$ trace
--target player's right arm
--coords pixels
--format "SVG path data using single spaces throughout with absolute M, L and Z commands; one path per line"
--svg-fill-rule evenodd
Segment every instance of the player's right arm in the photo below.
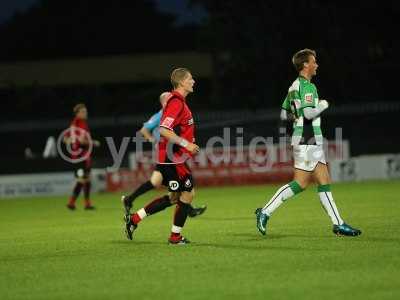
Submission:
M 68 144 L 67 145 L 72 143 L 72 139 L 70 137 L 64 136 L 63 140 L 64 144 Z
M 288 93 L 284 100 L 282 104 L 280 117 L 281 121 L 292 121 L 296 119 L 296 118 L 292 110 L 291 105 L 290 98 L 290 94 Z
M 63 142 L 67 145 L 73 144 L 75 141 L 75 137 L 74 126 L 75 125 L 71 124 L 68 130 L 65 131 L 63 138 Z

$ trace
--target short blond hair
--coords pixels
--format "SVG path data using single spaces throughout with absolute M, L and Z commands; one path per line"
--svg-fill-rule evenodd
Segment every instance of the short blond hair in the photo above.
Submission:
M 185 68 L 177 68 L 173 70 L 171 74 L 171 83 L 174 89 L 176 89 L 179 85 L 180 82 L 185 79 L 186 76 L 191 73 L 189 69 Z
M 81 109 L 87 109 L 86 105 L 83 103 L 78 103 L 80 104 L 76 104 L 73 109 L 74 114 L 77 115 Z
M 295 53 L 292 58 L 292 62 L 296 70 L 296 71 L 300 72 L 304 67 L 304 63 L 305 63 L 309 62 L 309 58 L 310 56 L 314 56 L 316 59 L 316 51 L 311 49 L 306 49 L 308 48 L 304 49 L 303 49 Z

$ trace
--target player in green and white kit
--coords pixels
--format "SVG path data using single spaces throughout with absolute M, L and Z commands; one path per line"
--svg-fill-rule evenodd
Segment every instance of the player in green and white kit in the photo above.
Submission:
M 293 133 L 291 143 L 293 147 L 294 163 L 294 180 L 280 188 L 263 208 L 256 209 L 256 225 L 261 234 L 265 235 L 267 222 L 272 214 L 283 202 L 307 188 L 313 177 L 318 184 L 318 195 L 323 206 L 331 219 L 333 226 L 333 232 L 338 235 L 357 236 L 361 234 L 360 230 L 353 228 L 345 223 L 342 219 L 335 204 L 330 188 L 330 178 L 325 159 L 322 145 L 323 143 L 323 137 L 321 129 L 321 113 L 327 109 L 329 105 L 326 100 L 319 100 L 316 87 L 311 81 L 312 77 L 316 75 L 317 66 L 315 50 L 305 49 L 296 53 L 293 57 L 292 62 L 296 69 L 299 73 L 299 77 L 293 82 L 283 103 L 281 114 L 281 119 L 285 120 L 289 119 L 293 120 Z

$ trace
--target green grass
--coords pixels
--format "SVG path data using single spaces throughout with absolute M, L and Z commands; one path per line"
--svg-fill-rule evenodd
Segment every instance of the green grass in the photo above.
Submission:
M 0 200 L 0 299 L 241 299 L 400 299 L 400 181 L 343 184 L 333 185 L 333 194 L 343 218 L 350 224 L 363 230 L 362 236 L 355 238 L 336 237 L 332 234 L 330 220 L 323 210 L 313 187 L 283 205 L 270 219 L 268 236 L 260 236 L 255 227 L 254 208 L 263 205 L 278 186 L 233 187 L 197 189 L 196 204 L 208 203 L 208 210 L 202 217 L 187 220 L 184 233 L 193 243 L 187 246 L 171 246 L 166 243 L 171 225 L 173 210 L 169 209 L 143 221 L 136 232 L 133 241 L 128 241 L 122 233 L 122 214 L 118 193 L 93 196 L 98 211 L 83 211 L 81 204 L 74 213 L 65 208 L 66 200 L 62 197 L 6 200 Z M 156 194 L 152 193 L 142 197 L 136 204 L 137 209 Z

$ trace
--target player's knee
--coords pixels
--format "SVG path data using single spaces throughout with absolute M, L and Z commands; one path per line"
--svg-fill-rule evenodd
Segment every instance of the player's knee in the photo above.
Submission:
M 162 184 L 161 185 L 161 181 L 156 180 L 152 180 L 151 178 L 150 182 L 154 188 L 160 188 Z
M 303 190 L 307 188 L 310 183 L 312 177 L 311 173 L 301 170 L 295 170 L 294 177 L 294 181 L 296 181 Z
M 176 204 L 178 201 L 180 197 L 180 193 L 172 192 L 174 193 L 170 193 L 169 196 L 169 197 L 171 204 Z
M 182 201 L 184 203 L 190 204 L 192 202 L 194 194 L 194 191 L 193 190 L 189 192 L 185 191 L 184 193 L 183 191 L 180 197 L 180 201 Z
M 307 179 L 296 179 L 295 181 L 298 183 L 300 187 L 304 190 L 308 187 L 309 183 L 309 180 Z
M 159 188 L 161 185 L 161 180 L 157 179 L 159 178 L 153 178 L 153 176 L 150 180 L 150 183 L 154 186 L 152 187 Z
M 294 181 L 298 182 L 297 183 L 303 190 L 307 188 L 309 184 L 309 178 L 306 176 L 302 176 L 296 175 L 298 176 L 294 176 Z
M 326 184 L 331 184 L 331 180 L 328 170 L 327 170 L 325 174 L 325 178 Z
M 323 185 L 330 184 L 331 182 L 329 175 L 323 175 L 325 176 L 321 176 L 317 179 L 318 183 L 319 184 Z
M 150 179 L 151 184 L 156 188 L 158 188 L 162 185 L 162 181 L 163 179 L 162 174 L 160 172 L 154 171 Z
M 153 187 L 157 189 L 161 187 L 163 185 L 159 182 L 154 182 L 150 180 L 150 184 L 151 183 Z
M 77 182 L 82 183 L 80 184 L 85 184 L 87 181 L 88 180 L 84 177 L 79 177 L 78 179 L 77 177 Z
M 326 165 L 321 163 L 320 162 L 317 166 L 316 171 L 317 169 L 316 176 L 316 180 L 318 184 L 322 184 L 322 185 L 331 183 L 331 181 L 328 169 Z

